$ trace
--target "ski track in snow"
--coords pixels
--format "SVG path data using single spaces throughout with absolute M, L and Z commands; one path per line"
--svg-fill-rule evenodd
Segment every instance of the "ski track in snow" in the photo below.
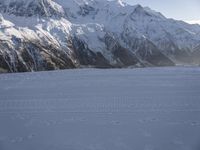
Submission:
M 0 74 L 0 150 L 102 150 L 200 150 L 200 68 L 178 67 L 176 68 L 158 68 L 136 69 L 115 69 L 111 70 L 85 69 L 32 73 Z

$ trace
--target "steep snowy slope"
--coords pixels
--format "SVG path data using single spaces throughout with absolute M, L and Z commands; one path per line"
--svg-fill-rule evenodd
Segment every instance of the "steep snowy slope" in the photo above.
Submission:
M 166 18 L 160 13 L 139 5 L 131 6 L 118 0 L 113 1 L 103 0 L 12 0 L 0 0 L 0 11 L 1 15 L 0 24 L 0 68 L 11 72 L 24 71 L 60 69 L 82 67 L 117 67 L 140 66 L 169 66 L 177 64 L 193 64 L 197 62 L 193 58 L 193 51 L 200 51 L 197 48 L 200 42 L 200 26 L 196 25 L 190 25 L 181 21 Z

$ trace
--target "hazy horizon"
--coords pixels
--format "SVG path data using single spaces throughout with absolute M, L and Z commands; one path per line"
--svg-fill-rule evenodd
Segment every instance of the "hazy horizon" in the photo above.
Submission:
M 173 18 L 178 20 L 182 20 L 187 22 L 190 23 L 199 23 L 200 25 L 200 1 L 198 0 L 183 1 L 181 0 L 170 0 L 166 1 L 156 0 L 121 0 L 133 5 L 137 4 L 141 4 L 143 6 L 147 6 L 154 10 L 161 12 L 164 15 L 169 18 Z

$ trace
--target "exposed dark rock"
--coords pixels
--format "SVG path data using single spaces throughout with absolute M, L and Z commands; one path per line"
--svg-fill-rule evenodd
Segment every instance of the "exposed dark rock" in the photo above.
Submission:
M 193 61 L 194 64 L 198 64 L 200 67 L 200 45 L 196 47 L 192 53 Z
M 92 13 L 95 13 L 95 9 L 92 7 L 85 4 L 85 5 L 80 6 L 80 11 L 78 11 L 78 14 L 84 16 L 88 15 Z
M 29 3 L 29 1 L 25 1 L 26 0 L 22 1 L 11 1 L 8 6 L 3 2 L 1 0 L 0 5 L 1 12 L 7 13 L 9 14 L 13 14 L 17 16 L 31 17 L 32 16 L 47 17 L 51 17 L 53 16 L 60 17 L 64 15 L 60 12 L 56 10 L 51 6 L 47 0 L 34 0 Z
M 140 45 L 138 45 L 136 54 L 143 60 L 146 60 L 144 61 L 148 62 L 154 66 L 173 66 L 176 64 L 166 56 L 153 44 L 149 41 L 144 41 L 144 43 L 140 43 Z
M 87 44 L 80 40 L 76 37 L 73 40 L 73 49 L 75 53 L 75 55 L 77 59 L 78 60 L 79 60 L 80 65 L 87 66 L 94 66 L 98 68 L 105 68 L 112 67 L 109 63 L 100 52 L 95 53 L 88 48 Z
M 36 71 L 49 70 L 62 69 L 75 68 L 75 66 L 71 60 L 65 52 L 63 51 L 50 46 L 46 47 L 38 43 L 36 44 L 29 41 L 25 41 L 21 42 L 17 50 L 13 51 L 12 55 L 8 55 L 5 51 L 5 53 L 0 55 L 0 68 L 4 68 L 2 69 L 7 70 L 10 72 L 17 72 Z M 3 44 L 4 46 L 4 50 L 11 51 L 13 50 L 7 45 Z M 17 52 L 19 53 L 17 55 L 16 51 Z
M 8 63 L 5 61 L 5 59 L 1 53 L 0 55 L 0 69 L 1 71 L 0 72 L 9 72 L 10 71 Z
M 200 64 L 200 46 L 193 49 L 199 42 L 200 34 L 195 34 L 200 31 L 200 26 L 194 26 L 178 21 L 166 18 L 161 14 L 139 5 L 127 7 L 134 7 L 129 11 L 125 6 L 118 12 L 116 8 L 123 6 L 113 3 L 102 3 L 99 1 L 93 1 L 82 3 L 77 3 L 74 1 L 61 2 L 49 0 L 9 0 L 9 2 L 5 0 L 0 0 L 0 26 L 3 34 L 0 38 L 0 72 L 14 72 L 37 71 L 74 68 L 85 67 L 107 68 L 120 67 L 128 67 L 167 66 L 173 66 L 176 64 Z M 21 22 L 17 20 L 13 19 L 9 15 L 17 16 L 23 20 Z M 25 17 L 27 21 L 31 18 L 26 27 L 22 26 Z M 121 22 L 118 27 L 114 22 Z M 112 27 L 118 30 L 111 30 Z M 93 43 L 93 37 L 96 44 Z

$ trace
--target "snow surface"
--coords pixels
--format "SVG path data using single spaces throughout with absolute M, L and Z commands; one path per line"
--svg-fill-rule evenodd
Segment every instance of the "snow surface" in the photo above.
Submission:
M 159 68 L 137 69 L 127 69 L 99 70 L 93 69 L 71 70 L 50 72 L 11 74 L 0 74 L 0 150 L 200 150 L 200 144 L 200 68 L 178 68 Z

